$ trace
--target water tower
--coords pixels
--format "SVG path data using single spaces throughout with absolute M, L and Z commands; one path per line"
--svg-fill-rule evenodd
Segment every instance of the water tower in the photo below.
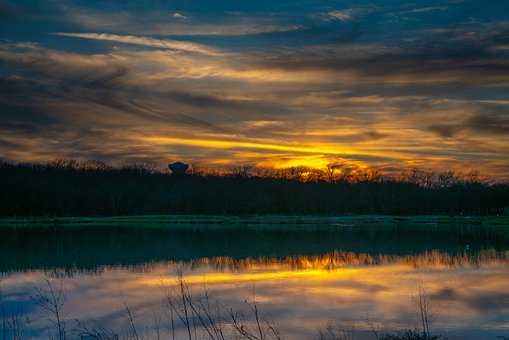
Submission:
M 187 171 L 190 165 L 180 162 L 177 161 L 168 165 L 168 167 L 170 170 L 172 175 L 175 176 L 185 176 Z

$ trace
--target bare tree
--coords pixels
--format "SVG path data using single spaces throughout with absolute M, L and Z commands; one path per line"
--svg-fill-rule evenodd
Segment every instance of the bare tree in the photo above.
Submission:
M 232 176 L 240 178 L 247 178 L 251 177 L 253 170 L 253 166 L 249 165 L 240 165 L 242 166 L 237 166 L 233 168 L 232 168 L 231 172 Z

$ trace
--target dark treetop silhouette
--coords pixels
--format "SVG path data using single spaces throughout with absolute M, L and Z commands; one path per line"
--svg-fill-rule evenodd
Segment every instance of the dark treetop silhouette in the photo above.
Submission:
M 136 165 L 116 168 L 97 162 L 59 161 L 47 164 L 0 164 L 0 216 L 95 216 L 151 214 L 368 214 L 414 215 L 419 214 L 469 214 L 480 215 L 504 213 L 509 205 L 509 186 L 505 184 L 486 184 L 474 178 L 459 178 L 451 172 L 437 175 L 420 173 L 416 171 L 397 179 L 384 177 L 378 173 L 359 173 L 354 177 L 329 176 L 324 172 L 316 174 L 308 170 L 291 169 L 254 175 L 244 166 L 230 173 L 219 175 L 193 172 L 186 176 L 172 176 L 149 167 Z

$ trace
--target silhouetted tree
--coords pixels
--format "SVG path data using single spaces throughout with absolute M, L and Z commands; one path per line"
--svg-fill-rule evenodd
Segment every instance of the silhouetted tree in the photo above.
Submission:
M 333 173 L 301 167 L 274 170 L 239 167 L 223 174 L 200 170 L 184 176 L 169 176 L 151 165 L 139 164 L 115 168 L 99 162 L 84 162 L 72 160 L 59 160 L 46 164 L 24 164 L 0 163 L 0 216 L 86 216 L 109 215 L 164 214 L 369 214 L 504 214 L 509 206 L 509 185 L 483 182 L 478 174 L 459 175 L 451 171 L 438 174 L 426 171 L 412 170 L 399 177 L 385 176 L 379 171 L 340 164 Z

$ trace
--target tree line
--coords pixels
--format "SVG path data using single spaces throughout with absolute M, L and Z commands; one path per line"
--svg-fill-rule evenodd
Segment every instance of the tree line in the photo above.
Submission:
M 173 176 L 152 166 L 136 165 L 116 167 L 93 161 L 58 160 L 49 163 L 37 164 L 0 162 L 0 216 L 98 216 L 154 214 L 314 214 L 318 215 L 363 214 L 415 215 L 422 214 L 487 215 L 506 214 L 509 206 L 509 184 L 484 182 L 476 172 L 461 176 L 451 171 L 438 173 L 414 169 L 403 171 L 398 176 L 384 176 L 380 171 L 333 164 L 324 170 L 293 168 L 277 170 L 259 169 L 242 166 L 227 172 L 212 172 L 195 168 L 185 176 Z

